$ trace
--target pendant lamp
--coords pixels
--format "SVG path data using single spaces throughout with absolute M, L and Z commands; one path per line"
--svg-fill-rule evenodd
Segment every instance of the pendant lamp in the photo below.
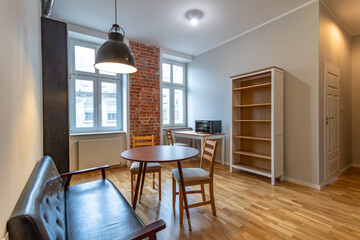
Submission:
M 115 22 L 112 26 L 108 33 L 108 39 L 99 49 L 96 56 L 94 67 L 99 70 L 107 72 L 116 73 L 133 73 L 137 71 L 135 59 L 129 47 L 124 42 L 125 32 L 117 23 L 117 0 L 115 0 Z

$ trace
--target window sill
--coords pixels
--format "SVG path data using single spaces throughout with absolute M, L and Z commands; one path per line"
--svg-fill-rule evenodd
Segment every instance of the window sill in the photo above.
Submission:
M 83 136 L 98 135 L 116 134 L 126 134 L 126 132 L 122 131 L 111 131 L 107 132 L 92 132 L 76 133 L 70 133 L 70 137 L 77 136 Z

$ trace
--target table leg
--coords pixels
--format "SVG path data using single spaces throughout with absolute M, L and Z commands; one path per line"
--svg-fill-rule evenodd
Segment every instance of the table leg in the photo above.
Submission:
M 143 166 L 143 162 L 140 162 L 139 165 L 139 169 L 136 183 L 135 192 L 134 198 L 133 201 L 133 207 L 134 211 L 136 209 L 136 205 L 138 198 L 138 192 L 140 184 L 141 177 Z
M 183 195 L 183 196 L 185 207 L 188 222 L 189 230 L 190 231 L 192 231 L 190 218 L 188 205 L 186 192 L 185 188 L 183 175 L 182 171 L 181 162 L 179 161 L 177 161 L 178 168 L 180 179 L 180 189 L 178 190 L 182 191 Z
M 144 182 L 146 174 L 146 170 L 147 164 L 145 161 L 143 168 L 142 178 L 141 183 L 140 192 L 139 199 L 139 203 L 141 202 L 141 198 L 143 190 Z
M 222 165 L 226 164 L 225 163 L 225 135 L 222 139 Z

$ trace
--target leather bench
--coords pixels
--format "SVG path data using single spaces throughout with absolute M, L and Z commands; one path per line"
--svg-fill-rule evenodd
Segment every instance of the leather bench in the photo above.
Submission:
M 82 240 L 99 239 L 103 240 L 124 239 L 141 239 L 145 238 L 156 239 L 156 233 L 166 227 L 165 221 L 159 220 L 146 226 L 138 216 L 121 193 L 118 190 L 105 176 L 105 170 L 108 166 L 77 171 L 63 174 L 59 174 L 53 161 L 49 156 L 45 156 L 36 165 L 7 223 L 7 228 L 10 238 L 15 240 L 22 239 L 70 240 Z M 102 179 L 69 187 L 70 180 L 73 175 L 91 171 L 100 171 L 102 172 Z

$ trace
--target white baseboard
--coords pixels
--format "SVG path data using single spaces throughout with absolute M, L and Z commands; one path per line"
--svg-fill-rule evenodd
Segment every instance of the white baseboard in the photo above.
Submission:
M 355 165 L 353 164 L 354 163 L 350 164 L 341 170 L 340 169 L 340 174 L 342 174 L 344 172 L 349 168 Z M 360 163 L 359 166 L 360 168 Z
M 322 183 L 322 185 L 318 185 L 310 183 L 295 179 L 290 179 L 292 178 L 285 177 L 285 181 L 286 181 L 300 185 L 304 186 L 318 190 L 320 190 L 324 187 Z
M 355 167 L 359 167 L 360 169 L 360 163 L 352 163 L 352 166 Z
M 325 187 L 325 186 L 327 184 L 323 183 L 319 185 L 314 184 L 310 183 L 295 179 L 290 179 L 292 178 L 285 177 L 285 181 L 286 181 L 297 184 L 308 187 L 318 190 L 320 190 Z M 359 167 L 360 169 L 360 163 L 354 163 L 350 164 L 341 170 L 340 169 L 340 174 L 341 174 L 347 170 L 348 168 L 353 167 Z

